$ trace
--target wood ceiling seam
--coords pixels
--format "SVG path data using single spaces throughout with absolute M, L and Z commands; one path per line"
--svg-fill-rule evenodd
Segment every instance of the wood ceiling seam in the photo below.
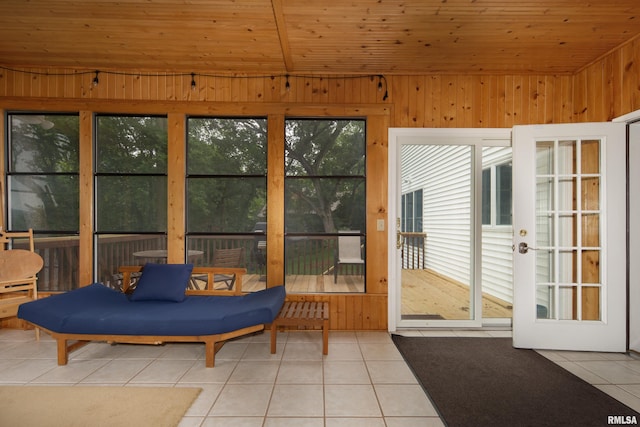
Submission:
M 286 71 L 291 73 L 294 69 L 294 64 L 290 46 L 288 34 L 284 16 L 283 13 L 283 9 L 282 0 L 271 0 L 272 7 L 274 16 L 282 54 Z

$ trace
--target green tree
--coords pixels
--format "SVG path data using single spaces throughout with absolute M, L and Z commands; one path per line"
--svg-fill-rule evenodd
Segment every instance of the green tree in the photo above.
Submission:
M 165 117 L 153 116 L 98 116 L 96 120 L 97 125 L 96 160 L 96 171 L 98 175 L 96 196 L 97 200 L 98 231 L 156 231 L 161 232 L 166 230 L 167 207 L 167 122 Z
M 50 231 L 77 231 L 79 227 L 79 190 L 78 185 L 79 151 L 79 121 L 77 115 L 25 115 L 9 115 L 11 128 L 10 147 L 11 156 L 9 169 L 12 182 L 11 201 L 12 214 L 10 227 L 17 230 L 31 228 Z
M 290 231 L 319 231 L 333 233 L 340 229 L 364 229 L 365 185 L 365 122 L 361 120 L 304 119 L 306 120 L 287 120 L 286 125 L 286 139 L 285 143 L 286 157 L 285 171 L 288 178 L 287 191 L 287 223 Z
M 189 178 L 188 183 L 188 226 L 190 232 L 251 232 L 256 222 L 263 221 L 266 204 L 266 163 L 267 123 L 266 119 L 241 118 L 190 118 L 188 124 L 188 145 L 187 168 Z

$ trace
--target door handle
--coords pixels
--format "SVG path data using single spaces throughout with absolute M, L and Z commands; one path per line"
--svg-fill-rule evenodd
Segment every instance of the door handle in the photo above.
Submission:
M 535 250 L 535 248 L 528 246 L 529 245 L 525 242 L 520 242 L 518 246 L 518 251 L 520 254 L 524 254 L 528 253 L 529 249 L 534 250 Z
M 396 223 L 396 247 L 397 249 L 401 249 L 403 245 L 403 240 L 404 240 L 400 230 L 400 218 L 397 218 Z

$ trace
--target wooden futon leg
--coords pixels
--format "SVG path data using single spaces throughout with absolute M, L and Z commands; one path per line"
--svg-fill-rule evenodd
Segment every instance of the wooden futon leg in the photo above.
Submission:
M 66 365 L 68 361 L 68 353 L 67 346 L 66 344 L 67 340 L 63 338 L 58 338 L 57 341 L 57 353 L 58 365 Z
M 205 366 L 210 368 L 214 367 L 215 363 L 215 341 L 213 340 L 209 340 L 205 341 Z
M 77 341 L 72 344 L 67 345 L 68 338 L 64 336 L 54 336 L 57 342 L 57 351 L 58 365 L 66 365 L 68 362 L 68 354 L 73 351 L 77 349 L 82 347 L 91 341 Z

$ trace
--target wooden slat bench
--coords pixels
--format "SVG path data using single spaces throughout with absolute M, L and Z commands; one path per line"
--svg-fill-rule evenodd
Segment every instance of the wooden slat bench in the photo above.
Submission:
M 286 301 L 283 306 L 279 314 L 271 325 L 271 353 L 276 354 L 276 342 L 277 328 L 280 326 L 318 326 L 322 328 L 323 340 L 323 354 L 327 356 L 328 352 L 329 312 L 329 302 Z

